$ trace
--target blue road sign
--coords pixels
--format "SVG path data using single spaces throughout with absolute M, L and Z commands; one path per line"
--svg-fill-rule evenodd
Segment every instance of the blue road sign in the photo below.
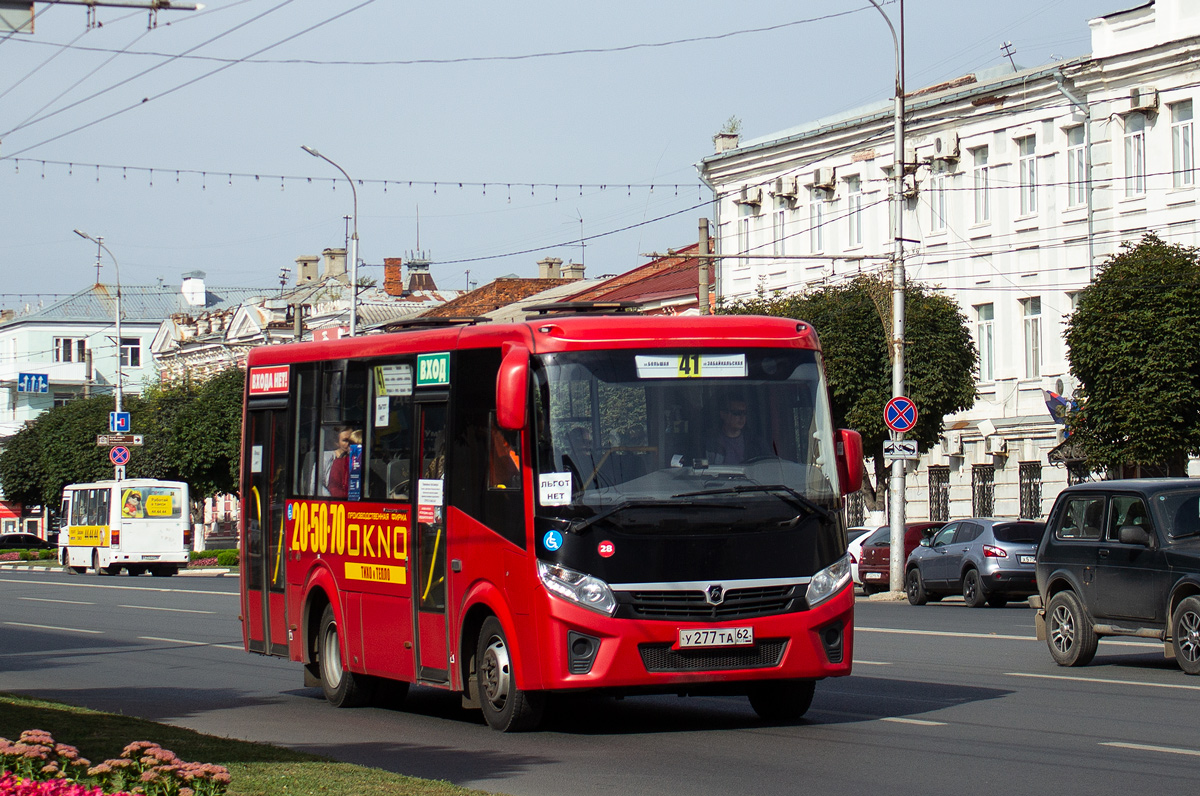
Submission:
M 18 392 L 33 393 L 48 393 L 48 375 L 44 374 L 19 373 L 18 378 Z
M 122 466 L 128 463 L 130 458 L 130 449 L 124 446 L 117 446 L 110 449 L 109 457 L 111 462 L 115 465 Z
M 885 423 L 889 429 L 898 433 L 903 433 L 911 430 L 916 424 L 918 415 L 917 408 L 910 398 L 898 396 L 891 399 L 885 407 L 884 416 Z
M 126 412 L 114 412 L 109 412 L 110 416 L 109 432 L 114 433 L 124 433 L 129 431 L 131 426 L 130 419 L 130 413 Z

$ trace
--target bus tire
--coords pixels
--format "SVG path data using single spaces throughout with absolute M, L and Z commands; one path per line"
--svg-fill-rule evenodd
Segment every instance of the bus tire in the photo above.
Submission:
M 815 680 L 779 680 L 759 683 L 752 687 L 748 695 L 750 704 L 759 717 L 769 722 L 795 722 L 803 717 L 811 705 L 815 690 Z
M 493 616 L 485 620 L 481 628 L 476 649 L 476 689 L 484 717 L 489 727 L 502 732 L 534 731 L 540 723 L 545 708 L 545 694 L 540 692 L 527 692 L 516 687 L 515 666 L 503 627 L 498 619 Z
M 327 701 L 335 707 L 342 708 L 361 706 L 370 701 L 373 682 L 371 678 L 351 672 L 343 666 L 341 657 L 340 634 L 332 606 L 327 604 L 321 617 L 317 642 L 317 654 L 322 688 Z
M 111 566 L 102 568 L 99 564 L 99 555 L 97 550 L 94 549 L 92 559 L 92 567 L 96 575 L 101 576 L 109 576 L 117 574 L 120 570 L 120 568 Z

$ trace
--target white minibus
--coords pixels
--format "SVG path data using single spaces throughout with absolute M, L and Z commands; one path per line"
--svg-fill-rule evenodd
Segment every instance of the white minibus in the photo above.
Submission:
M 63 490 L 59 538 L 60 563 L 80 574 L 91 568 L 98 574 L 115 575 L 123 569 L 130 575 L 139 575 L 147 571 L 156 576 L 172 576 L 188 563 L 192 539 L 189 486 L 184 482 L 150 479 L 129 479 L 69 485 Z

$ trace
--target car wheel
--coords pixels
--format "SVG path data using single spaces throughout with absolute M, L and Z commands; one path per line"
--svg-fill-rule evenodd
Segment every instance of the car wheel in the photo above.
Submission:
M 1181 669 L 1190 676 L 1200 674 L 1200 600 L 1196 597 L 1188 597 L 1181 601 L 1172 616 L 1172 642 L 1176 660 Z
M 338 708 L 360 706 L 370 701 L 373 682 L 368 676 L 354 673 L 347 670 L 342 665 L 339 630 L 333 610 L 332 605 L 326 605 L 320 623 L 317 642 L 318 646 L 317 652 L 320 676 L 323 692 L 329 703 Z
M 964 574 L 962 585 L 962 590 L 964 601 L 969 608 L 978 608 L 983 606 L 986 601 L 986 596 L 977 570 L 971 569 Z
M 1003 608 L 1008 604 L 1009 600 L 1008 595 L 998 594 L 991 595 L 988 595 L 986 599 L 988 605 L 995 608 Z
M 760 718 L 772 722 L 795 722 L 803 717 L 811 705 L 815 690 L 815 680 L 783 680 L 763 682 L 754 686 L 748 695 L 750 704 Z
M 499 732 L 535 730 L 541 720 L 545 703 L 544 693 L 522 691 L 516 684 L 516 665 L 502 625 L 496 617 L 489 617 L 481 627 L 476 650 L 476 683 L 483 714 L 488 725 Z
M 918 569 L 914 567 L 908 571 L 905 582 L 907 598 L 911 605 L 920 606 L 927 604 L 928 598 L 921 575 Z
M 1098 639 L 1086 614 L 1077 596 L 1072 591 L 1060 591 L 1051 598 L 1047 607 L 1046 632 L 1048 648 L 1055 662 L 1062 666 L 1085 666 L 1092 660 L 1097 650 Z

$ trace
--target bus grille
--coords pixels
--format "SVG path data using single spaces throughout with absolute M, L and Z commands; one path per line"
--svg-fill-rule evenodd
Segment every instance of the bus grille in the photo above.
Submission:
M 752 618 L 802 610 L 805 606 L 800 585 L 777 586 L 731 589 L 725 593 L 723 602 L 717 605 L 708 604 L 703 591 L 688 591 L 666 590 L 616 592 L 619 605 L 618 617 L 686 621 L 693 620 L 723 620 Z
M 764 668 L 778 666 L 787 644 L 787 639 L 764 639 L 750 647 L 674 650 L 669 643 L 639 644 L 639 653 L 648 672 L 690 672 Z

